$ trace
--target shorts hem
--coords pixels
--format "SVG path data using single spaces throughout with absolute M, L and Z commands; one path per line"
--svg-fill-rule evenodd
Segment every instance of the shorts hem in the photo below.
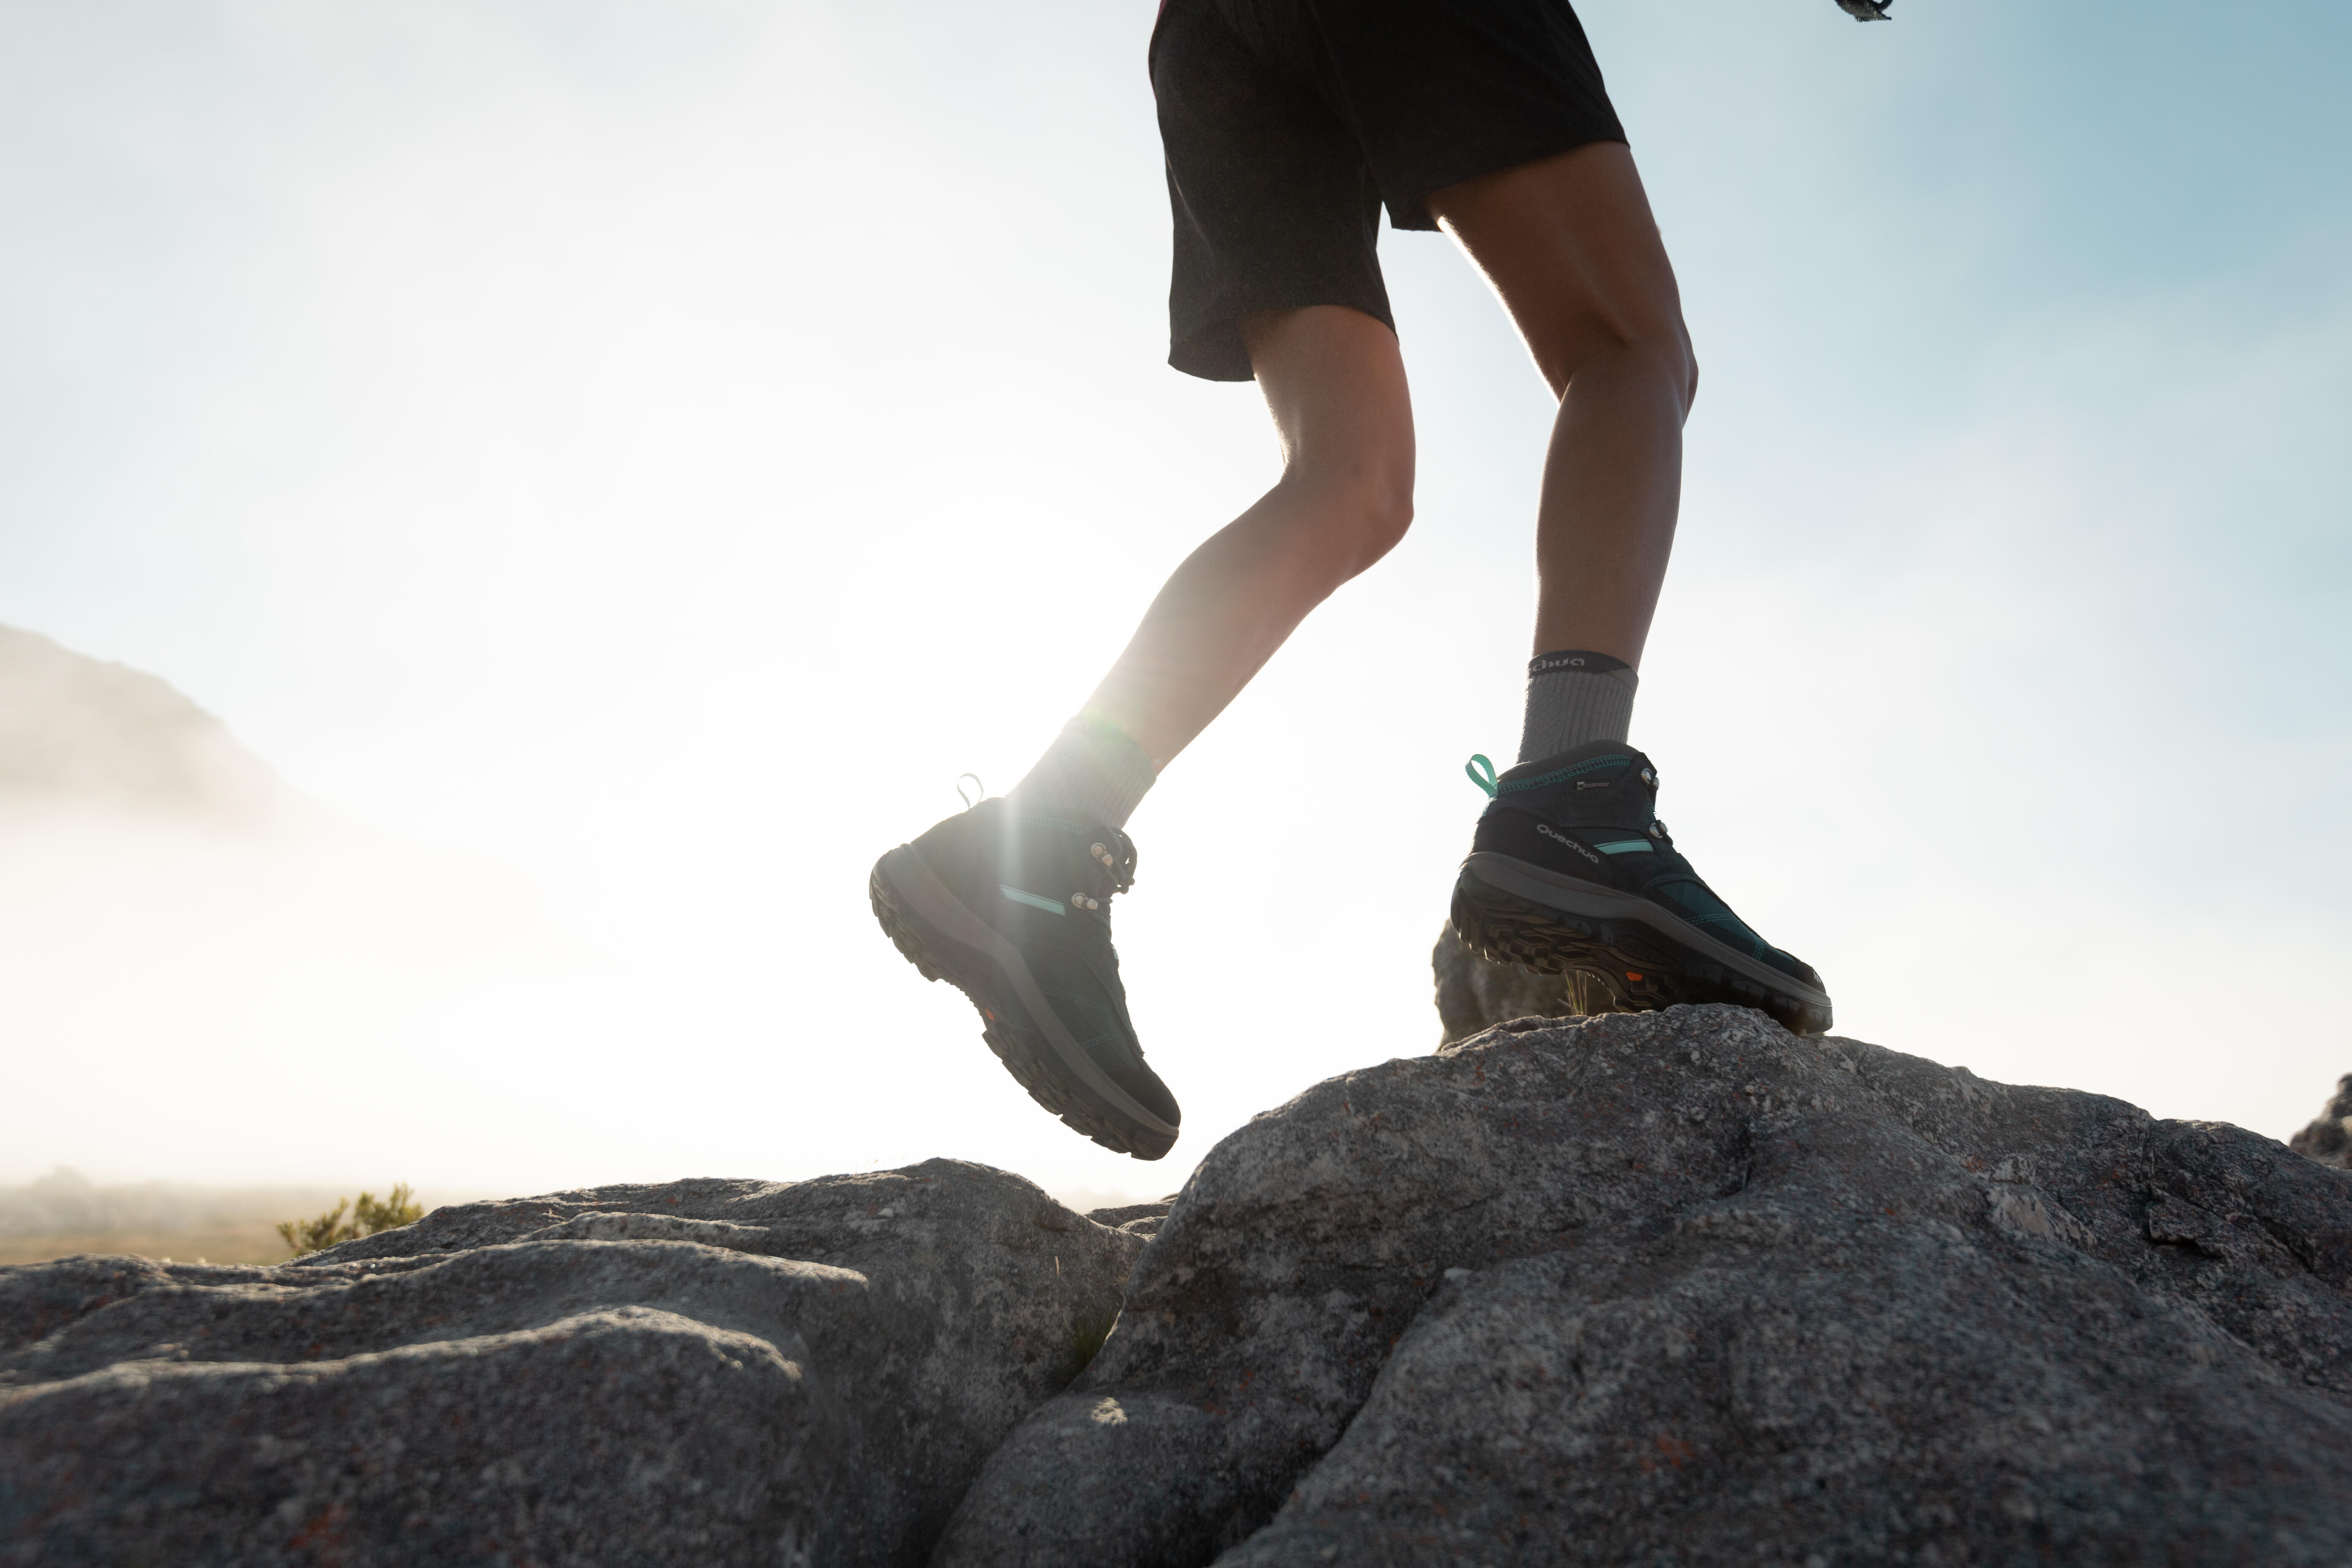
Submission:
M 1401 198 L 1383 193 L 1391 227 L 1400 231 L 1435 232 L 1440 226 L 1427 208 L 1427 198 L 1440 190 L 1485 175 L 1496 174 L 1601 142 L 1628 143 L 1621 124 L 1614 120 L 1487 148 L 1466 151 L 1416 177 L 1409 187 L 1410 194 Z
M 1167 362 L 1171 368 L 1201 379 L 1221 382 L 1251 382 L 1256 378 L 1237 324 L 1241 316 L 1262 311 L 1302 309 L 1318 305 L 1333 305 L 1357 310 L 1384 324 L 1393 334 L 1397 330 L 1391 310 L 1371 308 L 1360 300 L 1335 298 L 1320 293 L 1247 304 L 1221 313 L 1174 340 Z

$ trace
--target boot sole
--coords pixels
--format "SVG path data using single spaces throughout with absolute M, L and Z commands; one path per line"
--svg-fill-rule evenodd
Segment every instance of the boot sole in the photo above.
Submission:
M 1174 1146 L 1179 1129 L 1161 1121 L 1111 1081 L 1084 1051 L 1047 1003 L 1018 949 L 969 910 L 936 877 L 909 846 L 899 846 L 877 860 L 869 880 L 869 899 L 878 922 L 899 952 L 929 981 L 945 981 L 962 992 L 982 1015 L 984 1042 L 1031 1098 L 1074 1130 L 1109 1150 L 1146 1161 L 1160 1160 Z
M 1619 1011 L 1645 1011 L 1685 1003 L 1729 1003 L 1762 1010 L 1796 1034 L 1826 1034 L 1834 1018 L 1830 996 L 1715 940 L 1655 902 L 1483 850 L 1465 860 L 1451 907 L 1454 928 L 1467 944 L 1492 961 L 1517 963 L 1541 973 L 1585 974 L 1607 990 Z

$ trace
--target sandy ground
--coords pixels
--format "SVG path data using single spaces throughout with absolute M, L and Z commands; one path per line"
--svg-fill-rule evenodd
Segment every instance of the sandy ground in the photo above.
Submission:
M 331 1198 L 261 1217 L 232 1217 L 215 1215 L 177 1229 L 129 1226 L 102 1230 L 67 1231 L 42 1235 L 0 1235 L 0 1267 L 48 1261 L 79 1254 L 133 1255 L 161 1260 L 225 1264 L 266 1264 L 289 1261 L 291 1256 L 274 1228 L 278 1219 L 309 1216 L 331 1204 Z M 1079 1212 L 1099 1206 L 1139 1204 L 1151 1196 L 1110 1191 L 1072 1190 L 1053 1194 Z
M 0 1237 L 0 1266 L 41 1262 L 79 1254 L 129 1254 L 162 1260 L 226 1264 L 277 1263 L 289 1260 L 290 1254 L 270 1222 L 258 1220 L 242 1224 L 168 1233 L 129 1231 L 38 1237 Z

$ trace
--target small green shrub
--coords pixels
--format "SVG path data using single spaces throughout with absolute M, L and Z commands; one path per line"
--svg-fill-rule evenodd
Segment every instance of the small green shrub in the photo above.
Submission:
M 280 1222 L 276 1230 L 297 1258 L 337 1244 L 404 1226 L 423 1217 L 424 1207 L 413 1200 L 412 1187 L 404 1183 L 394 1185 L 387 1198 L 379 1202 L 371 1193 L 362 1191 L 354 1205 L 349 1199 L 340 1199 L 334 1208 L 312 1219 Z

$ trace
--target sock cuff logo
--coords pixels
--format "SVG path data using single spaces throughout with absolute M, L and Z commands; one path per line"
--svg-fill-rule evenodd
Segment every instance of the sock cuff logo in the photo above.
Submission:
M 1529 679 L 1551 673 L 1573 672 L 1603 675 L 1630 670 L 1632 667 L 1621 659 L 1597 651 L 1572 649 L 1542 654 L 1530 660 L 1527 672 Z

